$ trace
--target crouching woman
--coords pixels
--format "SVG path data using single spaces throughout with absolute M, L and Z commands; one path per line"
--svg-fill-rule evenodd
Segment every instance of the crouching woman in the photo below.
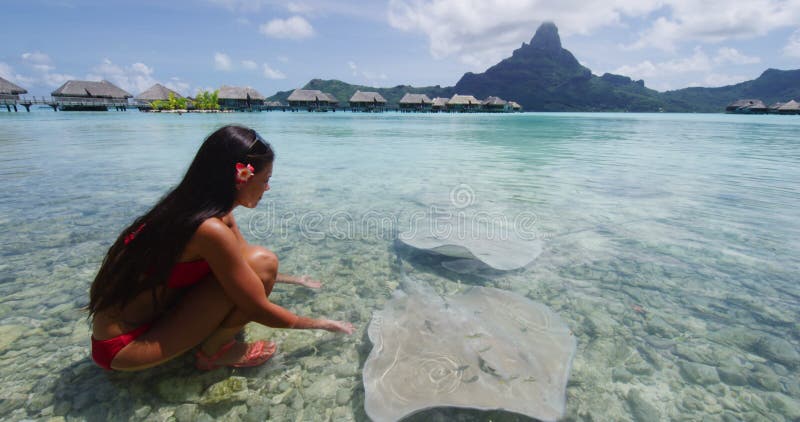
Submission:
M 297 329 L 320 329 L 351 334 L 354 326 L 347 322 L 301 317 L 270 301 L 269 296 L 276 281 L 319 287 L 318 283 L 305 277 L 293 277 L 278 273 L 279 262 L 275 254 L 262 247 L 250 245 L 244 240 L 231 211 L 238 206 L 254 208 L 268 189 L 275 155 L 270 145 L 251 129 L 235 126 L 226 126 L 212 133 L 203 143 L 181 182 L 144 215 L 138 218 L 121 233 L 109 250 L 91 287 L 88 310 L 92 319 L 92 357 L 99 366 L 110 370 L 133 371 L 157 366 L 196 347 L 196 367 L 206 370 L 221 366 L 244 367 L 261 365 L 276 353 L 276 343 L 261 340 L 251 343 L 239 343 L 233 338 L 250 321 L 271 327 Z

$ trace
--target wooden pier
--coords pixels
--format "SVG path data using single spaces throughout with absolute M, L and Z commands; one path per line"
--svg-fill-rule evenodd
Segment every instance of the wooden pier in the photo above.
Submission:
M 5 106 L 8 112 L 18 111 L 18 105 L 23 107 L 30 113 L 30 107 L 34 105 L 45 105 L 50 107 L 55 111 L 67 109 L 91 109 L 106 110 L 113 108 L 118 111 L 125 111 L 130 108 L 134 109 L 147 108 L 151 107 L 148 102 L 131 101 L 119 99 L 111 99 L 97 98 L 89 99 L 78 97 L 34 97 L 21 97 L 18 99 L 4 99 L 0 98 L 0 106 Z

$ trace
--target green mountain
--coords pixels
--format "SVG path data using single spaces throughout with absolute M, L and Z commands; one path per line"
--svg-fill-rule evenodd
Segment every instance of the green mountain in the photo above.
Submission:
M 333 94 L 345 105 L 356 90 L 378 92 L 386 98 L 390 106 L 394 106 L 405 93 L 423 93 L 431 97 L 450 97 L 456 93 L 473 95 L 480 99 L 490 96 L 498 96 L 504 99 L 517 101 L 528 111 L 615 111 L 722 112 L 729 103 L 741 98 L 757 98 L 768 104 L 800 98 L 800 70 L 783 70 L 768 69 L 757 79 L 719 88 L 687 88 L 662 93 L 645 87 L 644 81 L 607 73 L 601 76 L 594 75 L 589 69 L 581 65 L 571 53 L 562 47 L 557 27 L 547 21 L 540 26 L 529 44 L 524 43 L 509 57 L 479 74 L 469 72 L 463 75 L 454 87 L 416 87 L 401 85 L 389 88 L 379 88 L 350 84 L 336 80 L 311 80 L 303 89 L 316 89 Z M 292 91 L 283 91 L 275 94 L 270 100 L 286 101 Z
M 786 102 L 793 99 L 800 100 L 800 70 L 787 70 L 767 69 L 756 79 L 733 85 L 715 88 L 687 88 L 661 93 L 666 103 L 665 109 L 672 111 L 717 112 L 724 110 L 725 106 L 738 99 L 752 98 L 761 100 L 768 106 L 777 102 Z
M 481 98 L 492 95 L 516 101 L 529 111 L 657 111 L 663 108 L 663 103 L 658 92 L 645 87 L 643 81 L 633 81 L 625 76 L 606 74 L 600 77 L 593 75 L 589 69 L 581 65 L 570 52 L 562 47 L 557 27 L 552 23 L 546 22 L 540 26 L 529 44 L 524 44 L 508 58 L 479 74 L 465 73 L 455 86 L 455 92 L 468 93 Z

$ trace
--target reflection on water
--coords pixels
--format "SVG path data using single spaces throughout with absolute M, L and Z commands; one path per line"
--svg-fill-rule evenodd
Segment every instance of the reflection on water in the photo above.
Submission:
M 777 116 L 594 114 L 444 115 L 270 113 L 178 116 L 133 113 L 37 113 L 0 113 L 0 378 L 4 387 L 0 401 L 0 415 L 12 420 L 58 416 L 80 419 L 188 419 L 364 420 L 361 369 L 371 346 L 364 333 L 373 312 L 381 308 L 407 271 L 445 296 L 473 284 L 509 290 L 545 304 L 562 316 L 579 340 L 567 394 L 567 416 L 578 420 L 660 419 L 793 420 L 800 418 L 798 260 L 800 253 L 800 150 L 797 138 L 800 120 Z M 205 135 L 221 125 L 234 121 L 254 127 L 273 144 L 278 154 L 271 189 L 258 209 L 235 211 L 248 240 L 277 251 L 283 272 L 312 274 L 325 284 L 319 293 L 279 285 L 273 299 L 299 313 L 350 319 L 360 330 L 350 338 L 308 331 L 291 332 L 249 326 L 246 337 L 276 339 L 281 354 L 263 368 L 196 373 L 187 357 L 138 374 L 105 374 L 88 360 L 88 324 L 80 308 L 86 303 L 88 286 L 106 250 L 118 232 L 179 180 Z M 535 215 L 535 231 L 544 244 L 542 254 L 523 269 L 502 273 L 464 270 L 466 264 L 397 247 L 394 240 L 411 216 L 432 210 L 508 216 Z M 437 409 L 426 412 L 430 419 L 521 419 L 508 413 Z M 376 221 L 388 221 L 385 230 L 371 230 Z

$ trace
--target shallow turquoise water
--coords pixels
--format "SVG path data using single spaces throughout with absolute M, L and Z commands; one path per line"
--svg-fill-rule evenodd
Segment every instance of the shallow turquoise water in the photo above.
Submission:
M 626 114 L 427 115 L 325 113 L 188 114 L 181 116 L 130 112 L 56 113 L 41 110 L 29 113 L 0 113 L 0 382 L 0 415 L 13 420 L 54 416 L 81 419 L 163 419 L 244 418 L 286 420 L 364 420 L 360 369 L 371 347 L 364 334 L 373 311 L 381 308 L 406 271 L 447 294 L 469 283 L 511 290 L 552 307 L 569 323 L 579 340 L 567 397 L 567 417 L 575 420 L 698 419 L 721 420 L 792 420 L 800 418 L 800 314 L 800 188 L 800 119 L 793 116 Z M 188 357 L 140 374 L 106 374 L 88 360 L 88 325 L 79 308 L 87 302 L 87 289 L 104 253 L 118 232 L 179 180 L 205 135 L 227 122 L 253 126 L 272 143 L 277 153 L 272 188 L 257 209 L 235 211 L 247 239 L 277 251 L 283 272 L 312 274 L 326 285 L 319 293 L 279 285 L 274 300 L 300 313 L 353 320 L 359 332 L 349 337 L 248 327 L 248 338 L 277 337 L 283 353 L 263 368 L 196 374 Z M 543 254 L 523 270 L 483 277 L 456 273 L 443 268 L 439 259 L 399 252 L 393 240 L 415 212 L 454 205 L 465 212 L 486 212 L 508 217 L 536 216 L 527 229 L 545 242 Z M 418 418 L 513 419 L 514 415 L 446 410 L 428 411 Z M 232 379 L 243 380 L 236 393 L 218 398 L 211 393 Z

